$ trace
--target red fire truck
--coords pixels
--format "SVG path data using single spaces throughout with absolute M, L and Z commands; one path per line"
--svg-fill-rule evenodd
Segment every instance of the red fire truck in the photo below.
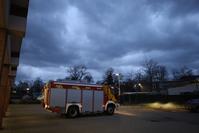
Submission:
M 79 114 L 105 112 L 110 115 L 114 114 L 115 109 L 120 105 L 116 103 L 117 101 L 115 97 L 112 93 L 111 88 L 107 85 L 101 85 L 87 84 L 81 83 L 65 82 L 61 82 L 51 81 L 45 85 L 43 92 L 44 97 L 43 102 L 43 107 L 47 110 L 61 114 L 65 114 L 69 117 L 73 118 L 77 116 Z

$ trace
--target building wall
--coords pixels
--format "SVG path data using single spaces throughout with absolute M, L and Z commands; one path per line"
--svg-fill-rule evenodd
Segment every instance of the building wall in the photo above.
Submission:
M 5 116 L 9 101 L 11 87 L 15 79 L 18 64 L 18 60 L 20 53 L 20 49 L 23 37 L 24 37 L 26 28 L 26 21 L 28 12 L 28 8 L 29 0 L 0 0 L 0 52 L 0 129 L 2 126 L 3 117 Z
M 198 91 L 199 93 L 199 89 L 196 84 L 191 84 L 184 86 L 180 87 L 170 88 L 168 90 L 168 95 L 179 95 L 183 93 L 186 93 L 189 92 L 187 93 L 192 92 Z

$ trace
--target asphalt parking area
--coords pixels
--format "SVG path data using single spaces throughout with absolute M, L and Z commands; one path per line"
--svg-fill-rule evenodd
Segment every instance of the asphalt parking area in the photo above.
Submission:
M 45 111 L 40 105 L 24 105 L 20 104 L 16 105 L 12 104 L 14 105 L 10 105 L 7 116 L 4 120 L 4 125 L 5 129 L 0 131 L 2 133 L 20 133 L 24 132 L 31 133 L 53 133 L 57 132 L 62 133 L 67 133 L 65 132 L 74 133 L 72 132 L 78 133 L 82 132 L 89 133 L 133 133 L 144 133 L 148 132 L 150 133 L 155 132 L 160 133 L 158 132 L 165 133 L 171 132 L 190 133 L 198 133 L 199 129 L 199 113 L 189 113 L 185 111 L 177 112 L 163 111 L 131 106 L 121 106 L 118 112 L 117 110 L 114 116 L 107 116 L 102 114 L 92 115 L 84 115 L 74 119 L 71 119 L 59 116 L 50 112 Z

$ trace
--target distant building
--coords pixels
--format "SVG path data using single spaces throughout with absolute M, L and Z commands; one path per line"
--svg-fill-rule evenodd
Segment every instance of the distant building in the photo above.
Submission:
M 171 81 L 155 82 L 153 84 L 153 88 L 152 90 L 156 91 L 161 94 L 176 95 L 178 95 L 188 93 L 199 92 L 199 76 L 191 76 L 187 77 L 183 77 L 183 79 L 176 81 Z
M 171 88 L 168 88 L 168 95 L 177 95 L 184 94 L 188 93 L 199 92 L 199 89 L 198 84 L 194 83 L 193 83 L 191 84 L 190 84 L 183 86 Z

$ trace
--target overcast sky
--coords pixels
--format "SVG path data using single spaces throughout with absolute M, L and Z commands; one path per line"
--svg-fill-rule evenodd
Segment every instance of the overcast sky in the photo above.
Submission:
M 30 80 L 39 77 L 45 80 L 63 78 L 67 76 L 67 67 L 77 64 L 85 64 L 96 80 L 101 80 L 105 70 L 110 67 L 114 68 L 116 72 L 126 73 L 134 71 L 140 68 L 143 60 L 151 58 L 171 69 L 185 65 L 193 69 L 197 74 L 199 70 L 199 0 L 30 0 L 29 7 L 29 11 L 27 23 L 27 32 L 22 44 L 20 59 L 20 63 L 17 74 L 17 81 L 22 80 Z

